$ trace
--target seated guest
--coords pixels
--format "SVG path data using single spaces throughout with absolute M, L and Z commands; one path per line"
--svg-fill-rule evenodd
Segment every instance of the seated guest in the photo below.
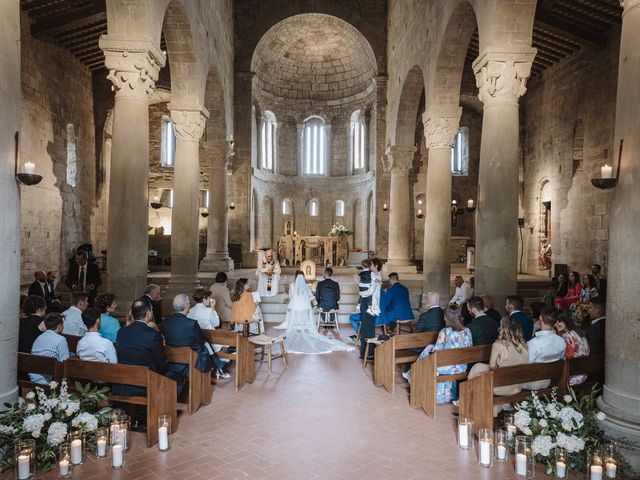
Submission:
M 178 294 L 173 300 L 174 314 L 165 318 L 161 326 L 161 330 L 164 336 L 167 345 L 171 347 L 189 347 L 199 354 L 196 368 L 205 373 L 210 371 L 214 363 L 217 368 L 216 376 L 226 378 L 231 377 L 226 371 L 229 362 L 224 362 L 214 353 L 197 320 L 187 317 L 190 309 L 189 298 L 184 294 Z M 174 372 L 176 377 L 184 380 L 188 379 L 188 365 L 171 363 L 169 368 Z
M 65 310 L 64 307 L 56 296 L 52 287 L 49 283 L 47 274 L 43 271 L 38 271 L 34 273 L 35 281 L 29 286 L 28 295 L 32 295 L 39 296 L 45 299 L 48 311 L 54 311 L 59 313 Z
M 579 294 L 579 299 L 580 303 L 586 304 L 590 303 L 591 299 L 599 296 L 599 292 L 596 285 L 596 281 L 594 276 L 590 274 L 586 274 L 582 276 L 582 288 Z
M 465 328 L 463 324 L 460 309 L 451 304 L 445 312 L 446 327 L 440 331 L 436 343 L 427 346 L 419 356 L 417 360 L 425 358 L 431 353 L 438 350 L 467 347 L 472 346 L 472 336 L 469 328 Z M 457 381 L 437 383 L 437 403 L 448 403 L 457 399 Z M 437 367 L 437 375 L 447 375 L 465 372 L 467 367 L 466 363 L 465 364 Z M 410 370 L 402 375 L 410 382 Z
M 46 282 L 47 288 L 49 295 L 49 300 L 47 300 L 47 307 L 48 311 L 52 311 L 62 313 L 66 308 L 61 301 L 56 293 L 56 285 L 57 273 L 54 271 L 46 271 Z
M 606 302 L 604 298 L 599 296 L 591 300 L 589 307 L 590 326 L 586 329 L 586 337 L 590 350 L 591 354 L 603 354 L 605 351 L 605 340 Z
M 87 292 L 88 298 L 92 305 L 97 293 L 98 287 L 103 283 L 96 263 L 88 263 L 88 253 L 82 250 L 77 250 L 75 257 L 75 261 L 70 264 L 69 270 L 65 279 L 65 283 L 72 292 Z
M 202 288 L 198 288 L 191 297 L 196 304 L 189 310 L 187 317 L 197 321 L 201 329 L 214 329 L 220 326 L 220 319 L 213 307 L 216 301 L 211 298 L 211 291 Z
M 555 285 L 556 295 L 558 297 L 566 297 L 568 294 L 568 289 L 569 287 L 567 279 L 565 275 L 563 274 L 559 274 L 557 280 L 557 285 Z
M 589 346 L 587 341 L 580 330 L 576 326 L 574 322 L 573 317 L 565 312 L 559 312 L 556 317 L 555 330 L 564 340 L 566 344 L 565 355 L 566 359 L 588 356 L 590 352 Z M 587 375 L 575 375 L 570 377 L 569 385 L 574 385 L 586 382 Z
M 67 341 L 61 334 L 64 324 L 64 317 L 58 313 L 49 313 L 44 318 L 44 325 L 47 330 L 37 337 L 34 342 L 30 354 L 55 358 L 61 362 L 66 360 L 70 357 Z M 35 383 L 48 384 L 52 379 L 39 374 L 31 373 L 29 375 L 31 381 Z
M 115 347 L 119 364 L 125 364 L 145 366 L 162 375 L 173 378 L 169 370 L 169 364 L 164 349 L 163 339 L 159 332 L 147 325 L 153 321 L 153 312 L 146 299 L 142 298 L 133 302 L 131 309 L 131 315 L 133 322 L 129 325 L 122 328 L 118 331 Z M 113 395 L 134 396 L 146 396 L 146 388 L 119 384 L 112 384 L 112 391 Z
M 500 325 L 502 317 L 498 311 L 494 308 L 494 298 L 490 295 L 484 295 L 480 298 L 482 298 L 484 304 L 485 314 L 495 321 L 498 326 Z
M 433 332 L 442 330 L 446 326 L 444 316 L 444 311 L 440 306 L 440 295 L 436 292 L 429 292 L 427 297 L 428 303 L 428 309 L 420 315 L 414 329 L 414 333 L 427 332 Z
M 105 338 L 114 343 L 116 342 L 117 334 L 121 327 L 119 322 L 113 315 L 117 307 L 117 304 L 115 300 L 115 295 L 111 293 L 104 293 L 96 297 L 95 305 L 99 309 L 101 313 L 99 325 L 99 333 Z
M 540 316 L 542 309 L 548 304 L 541 302 L 533 302 L 530 307 L 532 312 L 531 318 L 533 321 L 533 334 L 540 329 Z
M 578 272 L 573 271 L 569 275 L 569 279 L 566 296 L 560 297 L 560 296 L 554 300 L 554 303 L 558 309 L 566 310 L 570 308 L 570 304 L 571 305 L 579 300 L 579 296 L 582 289 L 582 286 L 580 282 L 580 276 Z
M 449 304 L 452 305 L 457 305 L 455 306 L 460 307 L 465 303 L 472 297 L 472 289 L 469 283 L 465 281 L 461 275 L 457 275 L 454 280 L 456 288 L 454 296 L 450 299 Z
M 32 347 L 34 342 L 41 334 L 44 326 L 43 321 L 45 316 L 46 308 L 45 300 L 42 296 L 29 295 L 26 299 L 23 305 L 23 311 L 26 317 L 19 319 L 19 346 L 18 351 L 24 353 L 31 353 Z
M 606 297 L 607 291 L 607 282 L 601 272 L 602 268 L 599 264 L 593 264 L 590 269 L 593 276 L 595 280 L 595 285 L 599 293 L 599 296 Z
M 229 289 L 227 287 L 226 283 L 228 279 L 227 275 L 223 272 L 216 273 L 216 275 L 214 284 L 210 286 L 212 300 L 214 301 L 214 308 L 220 320 L 224 322 L 230 322 L 232 305 Z
M 82 319 L 82 313 L 89 307 L 89 298 L 87 293 L 80 291 L 74 291 L 71 296 L 71 304 L 70 308 L 63 312 L 64 318 L 64 329 L 62 333 L 66 335 L 83 336 L 86 331 L 86 327 Z
M 464 302 L 461 306 L 461 313 L 463 320 L 465 326 L 469 324 L 473 319 L 473 317 L 468 308 L 467 302 Z M 475 288 L 475 277 L 471 276 L 468 281 L 470 288 L 468 294 L 470 298 L 474 296 Z
M 507 297 L 505 306 L 506 312 L 519 323 L 522 329 L 525 341 L 529 341 L 533 336 L 533 320 L 521 311 L 524 305 L 522 297 L 515 295 L 511 295 Z
M 143 299 L 148 302 L 149 306 L 152 308 L 153 316 L 153 320 L 155 325 L 160 325 L 163 319 L 161 298 L 161 290 L 159 286 L 155 284 L 148 284 L 145 288 L 143 294 Z
M 381 311 L 379 315 L 382 319 L 382 324 L 389 325 L 392 332 L 395 328 L 395 320 L 413 320 L 414 316 L 411 305 L 408 288 L 400 283 L 398 273 L 392 272 L 387 276 L 391 285 L 382 295 L 380 309 Z
M 82 317 L 84 323 L 87 328 L 87 331 L 77 344 L 77 355 L 82 360 L 100 362 L 117 363 L 117 357 L 115 348 L 112 342 L 104 337 L 99 333 L 99 329 L 101 321 L 101 311 L 93 306 L 83 312 Z
M 488 345 L 494 343 L 498 336 L 498 325 L 484 312 L 484 303 L 482 298 L 476 296 L 471 298 L 468 302 L 469 311 L 474 317 L 471 323 L 467 326 L 471 332 L 473 341 L 473 345 Z
M 340 291 L 340 287 L 338 283 L 332 280 L 333 268 L 327 267 L 324 271 L 324 279 L 317 284 L 315 296 L 317 303 L 317 307 L 324 312 L 327 312 L 331 310 L 339 310 Z M 329 320 L 323 313 L 323 319 L 326 323 Z
M 230 296 L 232 302 L 231 323 L 235 325 L 235 331 L 242 331 L 244 322 L 253 322 L 257 310 L 257 306 L 253 299 L 253 295 L 249 291 L 249 286 L 248 279 L 244 278 L 240 278 L 236 283 L 235 287 Z
M 563 359 L 565 356 L 566 344 L 563 338 L 557 335 L 554 327 L 557 313 L 554 307 L 547 306 L 542 310 L 540 318 L 540 329 L 531 340 L 527 343 L 529 351 L 529 363 L 551 363 Z M 528 390 L 538 390 L 547 388 L 550 384 L 550 380 L 541 380 L 524 384 L 523 387 Z

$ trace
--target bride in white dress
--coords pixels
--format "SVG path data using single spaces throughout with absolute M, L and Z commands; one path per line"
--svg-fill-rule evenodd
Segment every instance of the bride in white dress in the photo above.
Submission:
M 287 330 L 282 334 L 285 338 L 284 342 L 287 353 L 312 354 L 321 354 L 333 351 L 350 351 L 354 348 L 339 340 L 332 339 L 318 332 L 311 303 L 314 297 L 304 279 L 304 275 L 297 275 L 293 285 L 285 321 L 276 328 Z

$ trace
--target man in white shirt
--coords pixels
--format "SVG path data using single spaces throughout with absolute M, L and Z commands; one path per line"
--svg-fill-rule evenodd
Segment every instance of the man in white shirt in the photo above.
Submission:
M 566 346 L 565 340 L 555 332 L 554 326 L 556 319 L 556 311 L 554 306 L 546 306 L 542 311 L 540 317 L 540 330 L 536 332 L 533 338 L 527 342 L 529 354 L 529 363 L 549 363 L 564 359 Z M 522 385 L 524 389 L 531 390 L 538 390 L 548 388 L 550 384 L 550 380 L 541 380 Z
M 82 291 L 72 292 L 71 299 L 71 307 L 64 312 L 64 328 L 62 333 L 66 335 L 83 336 L 87 330 L 87 329 L 82 319 L 82 313 L 89 307 L 88 294 Z
M 456 287 L 455 293 L 449 302 L 449 304 L 454 304 L 459 307 L 465 303 L 471 298 L 472 294 L 472 290 L 470 284 L 464 280 L 462 276 L 459 275 L 454 278 L 454 283 Z
M 214 329 L 220 326 L 220 319 L 216 311 L 212 308 L 215 304 L 215 300 L 210 297 L 212 292 L 203 288 L 198 288 L 191 297 L 196 304 L 188 311 L 187 317 L 197 321 L 201 329 Z
M 77 344 L 77 354 L 81 360 L 113 363 L 117 363 L 117 357 L 115 348 L 112 342 L 104 338 L 98 331 L 100 324 L 101 311 L 96 308 L 88 308 L 82 315 L 83 321 L 87 329 L 87 331 Z

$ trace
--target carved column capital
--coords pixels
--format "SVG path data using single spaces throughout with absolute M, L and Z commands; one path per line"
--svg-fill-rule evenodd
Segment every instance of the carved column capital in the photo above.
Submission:
M 436 106 L 428 109 L 422 116 L 427 149 L 440 148 L 444 148 L 448 149 L 452 147 L 455 141 L 455 136 L 459 128 L 459 123 L 462 112 L 462 107 L 446 106 Z
M 530 75 L 532 64 L 536 54 L 536 48 L 526 48 L 520 51 L 505 52 L 489 48 L 483 51 L 473 63 L 473 69 L 476 76 L 476 84 L 479 89 L 479 98 L 485 105 L 498 104 L 518 104 L 518 100 L 526 91 L 526 82 Z
M 412 165 L 416 150 L 417 150 L 415 146 L 389 146 L 386 150 L 383 160 L 384 170 L 392 175 L 407 175 L 412 168 Z
M 119 39 L 108 35 L 100 37 L 99 44 L 105 55 L 105 65 L 108 71 L 107 79 L 112 82 L 112 89 L 119 95 L 128 95 L 151 94 L 155 87 L 159 72 L 166 62 L 166 57 L 154 42 L 146 40 L 135 41 L 126 39 Z
M 194 109 L 192 108 L 185 108 L 169 104 L 169 109 L 171 112 L 171 117 L 175 127 L 176 136 L 177 140 L 198 142 L 203 135 L 209 113 L 206 108 L 202 107 Z

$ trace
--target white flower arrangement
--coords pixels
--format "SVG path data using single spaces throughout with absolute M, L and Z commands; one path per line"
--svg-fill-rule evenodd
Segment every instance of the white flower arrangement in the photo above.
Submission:
M 348 236 L 354 233 L 345 226 L 338 223 L 337 223 L 333 225 L 331 230 L 328 234 L 328 236 L 333 237 L 342 236 L 340 235 Z
M 67 424 L 62 422 L 54 422 L 49 426 L 47 438 L 47 443 L 52 446 L 56 446 L 60 444 L 65 440 L 67 433 Z
M 98 427 L 98 420 L 93 414 L 86 412 L 82 412 L 74 418 L 71 423 L 74 427 L 80 426 L 84 427 L 85 431 L 94 432 Z

